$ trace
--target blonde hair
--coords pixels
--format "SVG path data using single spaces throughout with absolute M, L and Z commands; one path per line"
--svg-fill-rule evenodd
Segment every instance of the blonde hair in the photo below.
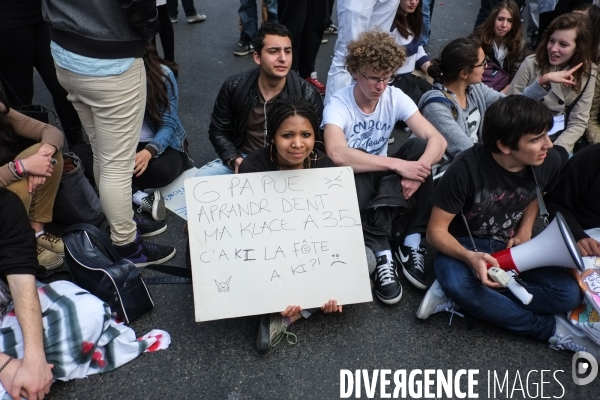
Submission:
M 348 44 L 348 49 L 345 61 L 346 69 L 352 74 L 362 73 L 369 68 L 376 72 L 392 73 L 398 70 L 405 60 L 406 54 L 403 48 L 397 44 L 393 37 L 389 34 L 380 30 L 373 30 L 364 32 Z

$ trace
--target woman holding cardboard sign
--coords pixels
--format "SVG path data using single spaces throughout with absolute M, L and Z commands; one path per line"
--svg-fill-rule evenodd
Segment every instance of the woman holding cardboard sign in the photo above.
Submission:
M 301 169 L 334 167 L 333 162 L 321 151 L 315 148 L 315 136 L 319 129 L 320 118 L 312 105 L 302 98 L 294 97 L 287 97 L 275 102 L 267 119 L 267 137 L 268 145 L 246 157 L 239 167 L 239 173 L 260 172 Z M 262 316 L 257 337 L 257 350 L 264 351 L 276 345 L 285 337 L 290 344 L 294 344 L 298 341 L 296 335 L 286 330 L 289 326 L 302 317 L 307 318 L 318 309 L 303 310 L 299 305 L 290 305 L 282 312 Z M 338 306 L 336 300 L 331 299 L 320 308 L 324 313 L 337 312 L 342 312 L 342 305 Z

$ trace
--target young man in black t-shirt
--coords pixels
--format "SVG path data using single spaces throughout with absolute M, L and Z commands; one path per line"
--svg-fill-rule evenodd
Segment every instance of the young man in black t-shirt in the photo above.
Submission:
M 536 178 L 542 191 L 550 189 L 558 177 L 560 168 L 560 155 L 555 151 L 547 133 L 553 124 L 552 115 L 542 103 L 520 96 L 509 96 L 498 101 L 487 110 L 482 131 L 483 143 L 465 151 L 455 159 L 436 188 L 432 197 L 433 207 L 427 230 L 427 239 L 440 252 L 434 263 L 437 280 L 427 293 L 416 315 L 423 319 L 438 311 L 454 311 L 454 303 L 472 315 L 517 333 L 550 343 L 554 348 L 576 350 L 580 345 L 595 356 L 600 352 L 600 348 L 562 317 L 554 316 L 571 310 L 580 304 L 581 296 L 577 283 L 567 273 L 564 268 L 552 267 L 536 268 L 519 274 L 534 299 L 525 306 L 508 291 L 498 292 L 500 285 L 488 278 L 487 264 L 498 265 L 497 261 L 489 254 L 527 242 L 531 238 L 533 225 L 539 208 L 536 192 Z M 476 246 L 475 250 L 465 224 L 465 219 Z

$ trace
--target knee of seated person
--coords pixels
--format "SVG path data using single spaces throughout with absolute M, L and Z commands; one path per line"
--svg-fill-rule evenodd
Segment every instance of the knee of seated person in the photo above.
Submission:
M 471 273 L 468 269 L 470 268 L 460 261 L 441 254 L 437 256 L 437 257 L 434 263 L 436 278 L 447 296 L 455 301 L 464 297 L 467 298 L 471 296 L 469 292 L 468 287 L 470 280 L 465 278 L 466 274 L 468 277 Z
M 564 280 L 560 286 L 556 286 L 551 289 L 555 298 L 556 298 L 556 303 L 561 305 L 561 311 L 569 311 L 576 308 L 581 304 L 582 298 L 582 294 L 578 284 L 574 279 L 569 276 L 565 276 Z

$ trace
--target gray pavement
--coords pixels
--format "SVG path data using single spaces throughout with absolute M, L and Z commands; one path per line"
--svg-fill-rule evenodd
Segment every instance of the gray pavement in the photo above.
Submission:
M 571 378 L 571 352 L 550 350 L 547 345 L 509 334 L 498 328 L 470 317 L 454 317 L 450 326 L 448 313 L 437 314 L 424 321 L 416 320 L 415 313 L 425 292 L 414 288 L 402 277 L 404 296 L 398 305 L 386 307 L 377 301 L 345 307 L 341 315 L 316 314 L 307 321 L 300 321 L 291 328 L 299 337 L 298 345 L 293 346 L 283 343 L 266 354 L 260 354 L 254 349 L 259 316 L 200 323 L 194 322 L 192 285 L 162 285 L 150 287 L 156 305 L 155 310 L 131 324 L 139 336 L 155 328 L 168 330 L 173 342 L 168 350 L 142 356 L 113 372 L 66 383 L 58 382 L 53 385 L 50 399 L 152 399 L 175 398 L 220 399 L 334 399 L 340 397 L 340 369 L 393 370 L 438 369 L 445 370 L 478 369 L 476 392 L 480 398 L 536 398 L 549 397 L 572 399 L 596 398 L 600 384 L 600 377 L 589 386 L 575 386 Z M 250 68 L 254 65 L 251 57 L 234 57 L 232 53 L 239 37 L 237 25 L 237 0 L 207 1 L 196 1 L 197 10 L 209 16 L 202 24 L 187 25 L 180 12 L 179 23 L 174 26 L 176 35 L 176 58 L 182 69 L 179 80 L 180 100 L 180 116 L 188 133 L 196 166 L 200 166 L 216 157 L 206 134 L 215 97 L 224 79 L 233 74 Z M 447 41 L 471 32 L 479 4 L 477 0 L 436 0 L 429 53 L 436 55 Z M 178 253 L 171 265 L 184 266 L 185 240 L 182 220 L 171 213 L 167 219 L 169 231 L 153 241 L 176 246 Z M 316 64 L 320 79 L 325 82 L 336 36 L 328 34 L 329 43 L 323 45 Z M 36 101 L 51 107 L 51 101 L 42 83 L 37 78 Z M 508 371 L 508 379 L 502 391 L 487 379 L 495 372 L 503 380 Z M 431 283 L 434 251 L 429 251 L 426 264 Z M 462 378 L 461 389 L 466 390 L 466 379 Z M 378 384 L 375 398 L 381 397 Z M 367 397 L 363 386 L 362 398 Z

